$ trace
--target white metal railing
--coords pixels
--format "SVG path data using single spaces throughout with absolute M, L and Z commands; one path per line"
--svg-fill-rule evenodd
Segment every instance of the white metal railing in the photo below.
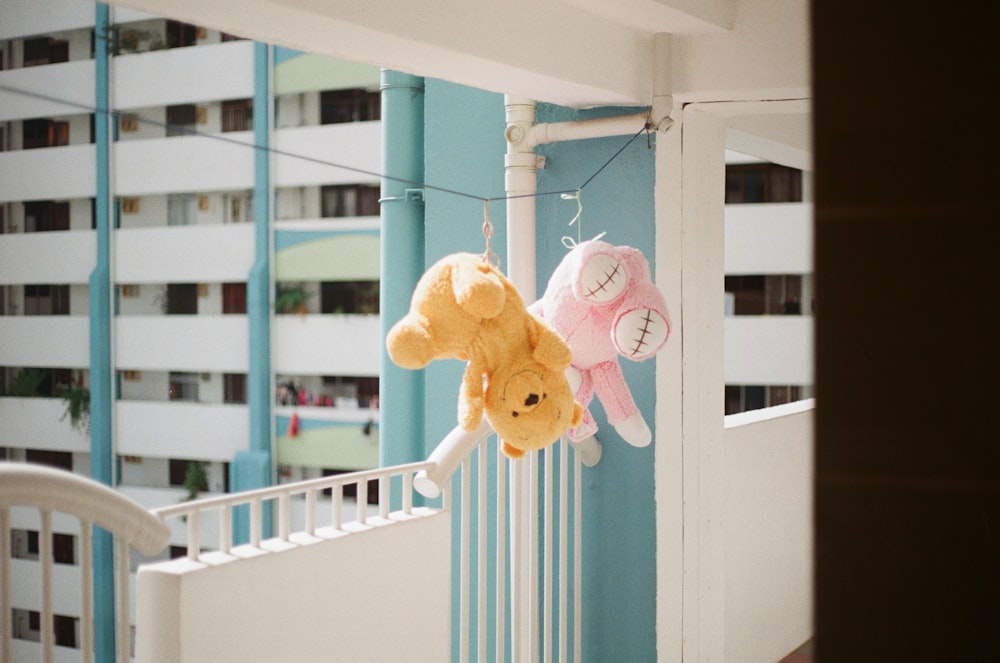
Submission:
M 478 431 L 454 433 L 461 439 L 447 455 L 436 451 L 427 461 L 350 473 L 219 496 L 153 509 L 153 513 L 165 519 L 186 518 L 188 557 L 197 561 L 201 555 L 201 517 L 219 517 L 219 552 L 231 552 L 233 513 L 239 507 L 249 508 L 249 546 L 265 546 L 266 503 L 274 505 L 274 539 L 289 542 L 300 532 L 292 532 L 292 499 L 304 500 L 304 535 L 325 537 L 317 518 L 318 495 L 330 489 L 330 528 L 335 531 L 363 532 L 368 517 L 367 488 L 370 481 L 379 481 L 378 516 L 382 520 L 413 513 L 415 481 L 424 497 L 441 498 L 441 510 L 452 512 L 452 543 L 459 564 L 453 571 L 452 591 L 458 594 L 452 618 L 452 660 L 461 663 L 471 661 L 564 663 L 581 660 L 582 624 L 582 495 L 581 462 L 566 440 L 515 461 L 504 456 L 488 425 Z M 344 486 L 355 485 L 358 497 L 354 516 L 345 513 Z
M 40 522 L 38 563 L 40 567 L 41 603 L 39 612 L 41 659 L 48 663 L 55 659 L 53 587 L 52 513 L 66 513 L 79 520 L 81 593 L 80 616 L 81 655 L 84 663 L 94 663 L 94 590 L 93 583 L 92 526 L 98 526 L 111 533 L 115 540 L 115 630 L 116 658 L 121 663 L 129 661 L 131 654 L 129 615 L 129 548 L 133 548 L 146 555 L 158 554 L 168 544 L 169 530 L 163 522 L 129 499 L 104 485 L 71 472 L 31 464 L 0 462 L 0 661 L 12 661 L 13 618 L 11 564 L 11 509 L 17 507 L 37 507 Z
M 329 525 L 334 530 L 342 530 L 347 523 L 365 524 L 368 518 L 368 484 L 372 481 L 379 481 L 378 509 L 379 517 L 385 519 L 390 517 L 394 483 L 402 483 L 397 494 L 400 504 L 400 512 L 406 515 L 413 513 L 413 477 L 416 472 L 427 469 L 431 463 L 420 462 L 342 474 L 191 501 L 151 510 L 162 519 L 186 518 L 187 538 L 187 558 L 197 561 L 201 554 L 201 516 L 215 511 L 219 519 L 219 539 L 216 550 L 228 554 L 233 546 L 232 526 L 234 509 L 245 506 L 249 508 L 249 546 L 260 547 L 265 536 L 265 504 L 276 504 L 275 520 L 276 538 L 287 543 L 292 535 L 292 498 L 302 496 L 305 502 L 305 534 L 315 537 L 317 530 L 317 512 L 318 496 L 326 490 L 331 490 L 331 521 Z M 357 491 L 356 512 L 353 520 L 344 520 L 344 487 L 354 485 Z

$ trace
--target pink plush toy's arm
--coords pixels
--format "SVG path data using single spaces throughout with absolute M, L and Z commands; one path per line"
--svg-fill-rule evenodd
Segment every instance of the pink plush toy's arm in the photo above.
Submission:
M 624 378 L 618 360 L 611 360 L 597 365 L 590 369 L 590 376 L 593 382 L 594 391 L 604 408 L 609 422 L 613 425 L 639 412 Z

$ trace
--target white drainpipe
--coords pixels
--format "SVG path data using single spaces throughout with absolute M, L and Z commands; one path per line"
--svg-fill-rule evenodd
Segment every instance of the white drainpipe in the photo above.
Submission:
M 666 132 L 672 124 L 671 67 L 671 35 L 659 34 L 654 38 L 654 91 L 653 104 L 648 113 L 570 122 L 535 124 L 536 101 L 505 96 L 507 151 L 505 155 L 505 171 L 507 238 L 507 274 L 528 304 L 536 299 L 535 198 L 540 157 L 533 152 L 537 145 L 563 141 L 634 134 L 644 127 Z M 538 466 L 536 453 L 529 453 L 522 461 L 511 464 L 509 472 L 511 533 L 510 548 L 511 559 L 512 645 L 514 661 L 537 661 L 539 639 L 537 611 L 539 593 L 537 544 L 538 518 Z M 469 435 L 480 439 L 482 431 Z
M 507 232 L 507 274 L 529 304 L 536 298 L 535 249 L 535 196 L 537 189 L 537 170 L 541 167 L 540 159 L 533 150 L 539 145 L 565 141 L 634 134 L 648 125 L 650 130 L 667 131 L 674 122 L 670 117 L 673 105 L 671 91 L 671 34 L 657 34 L 654 41 L 654 97 L 649 112 L 622 116 L 563 122 L 535 124 L 536 101 L 505 96 L 506 137 L 505 173 Z

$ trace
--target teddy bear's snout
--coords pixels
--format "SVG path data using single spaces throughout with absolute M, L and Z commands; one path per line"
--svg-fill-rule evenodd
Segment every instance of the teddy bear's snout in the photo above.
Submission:
M 537 404 L 540 400 L 537 394 L 532 393 L 527 396 L 524 402 L 525 406 L 533 406 Z

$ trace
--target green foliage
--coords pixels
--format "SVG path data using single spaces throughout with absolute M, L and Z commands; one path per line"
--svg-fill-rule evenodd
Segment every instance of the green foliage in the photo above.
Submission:
M 66 410 L 61 420 L 68 416 L 73 429 L 90 434 L 90 390 L 85 387 L 77 386 L 61 387 L 56 394 L 66 401 Z
M 302 314 L 306 313 L 306 304 L 310 295 L 300 286 L 279 286 L 275 304 L 275 310 L 279 313 L 298 313 Z
M 208 490 L 208 478 L 204 462 L 200 461 L 190 461 L 187 466 L 183 484 L 188 493 L 187 500 L 191 500 L 196 499 L 199 493 Z
M 10 385 L 8 391 L 8 395 L 16 397 L 29 397 L 42 396 L 37 389 L 45 378 L 45 371 L 37 368 L 23 369 L 15 376 Z

